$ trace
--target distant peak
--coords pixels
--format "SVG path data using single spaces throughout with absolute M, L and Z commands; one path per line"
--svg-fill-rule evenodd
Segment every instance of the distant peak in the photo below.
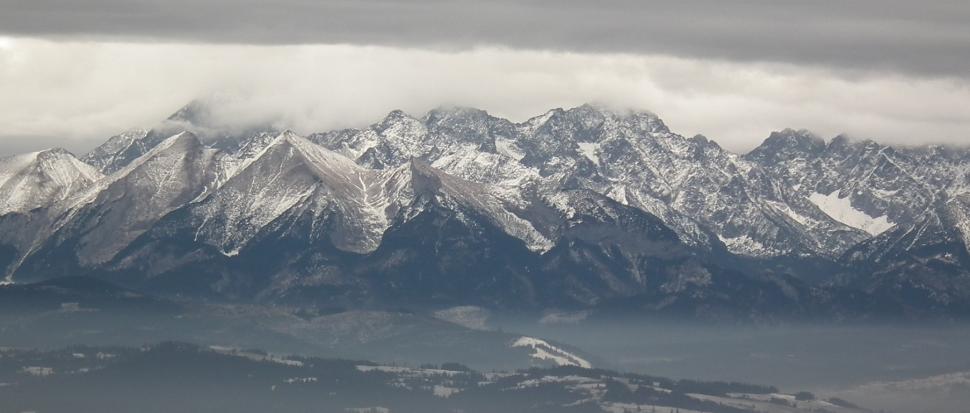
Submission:
M 562 115 L 566 111 L 562 108 L 555 108 L 548 110 L 542 114 L 531 117 L 523 123 L 525 124 L 539 125 L 549 120 L 550 118 Z
M 284 129 L 278 136 L 278 138 L 283 139 L 291 139 L 300 138 L 300 136 L 296 133 L 290 129 Z
M 71 152 L 66 149 L 59 147 L 55 147 L 49 149 L 43 150 L 38 152 L 38 157 L 61 157 L 66 155 L 69 156 L 75 156 Z
M 568 110 L 568 112 L 579 112 L 596 113 L 617 118 L 651 118 L 656 119 L 659 117 L 656 114 L 650 111 L 628 107 L 615 106 L 602 103 L 592 102 L 594 103 L 586 103 Z
M 853 146 L 860 147 L 882 148 L 882 145 L 870 139 L 861 139 L 842 133 L 837 136 L 830 141 L 828 146 L 831 148 L 840 148 Z
M 710 146 L 720 148 L 720 146 L 714 141 L 701 134 L 697 134 L 690 138 L 690 140 L 702 146 Z
M 823 139 L 807 129 L 802 128 L 802 129 L 787 128 L 780 131 L 774 132 L 770 135 L 787 139 L 811 140 L 818 141 L 824 141 Z
M 192 124 L 196 124 L 198 123 L 208 116 L 210 110 L 208 104 L 201 99 L 193 99 L 192 101 L 180 108 L 169 116 L 167 119 L 169 121 L 184 122 Z
M 288 129 L 281 132 L 268 143 L 267 147 L 286 146 L 294 147 L 298 149 L 303 148 L 305 139 L 293 131 Z
M 813 157 L 825 150 L 826 144 L 824 139 L 805 129 L 796 129 L 788 128 L 780 131 L 772 132 L 761 144 L 744 156 L 752 159 L 774 162 L 786 160 L 792 158 L 808 156 Z
M 763 144 L 779 146 L 794 147 L 813 150 L 818 149 L 825 147 L 825 140 L 806 129 L 796 129 L 788 128 L 781 131 L 772 132 Z
M 388 113 L 381 122 L 376 125 L 374 125 L 379 132 L 401 124 L 408 123 L 422 123 L 422 122 L 400 109 L 395 109 Z
M 428 117 L 430 118 L 448 116 L 489 116 L 488 112 L 484 110 L 472 107 L 462 106 L 440 106 L 428 112 Z
M 391 121 L 406 119 L 413 119 L 413 117 L 409 114 L 404 111 L 399 109 L 396 109 L 391 111 L 387 114 L 383 120 L 384 123 Z
M 492 116 L 483 110 L 469 107 L 439 107 L 428 112 L 422 120 L 430 129 L 447 128 L 452 128 L 456 126 L 465 127 L 471 126 L 474 129 L 476 124 L 488 123 Z

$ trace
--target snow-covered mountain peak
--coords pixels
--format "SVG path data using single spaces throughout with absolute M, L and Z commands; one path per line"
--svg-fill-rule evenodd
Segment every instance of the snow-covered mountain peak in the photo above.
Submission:
M 372 126 L 374 130 L 382 133 L 391 130 L 395 130 L 399 131 L 406 130 L 420 130 L 424 128 L 424 123 L 420 120 L 401 110 L 393 110 L 386 115 L 382 121 Z
M 175 159 L 182 158 L 191 152 L 200 152 L 205 148 L 197 137 L 191 132 L 179 132 L 161 141 L 143 154 L 112 173 L 105 175 L 103 179 L 98 180 L 97 185 L 93 185 L 86 190 L 77 194 L 77 197 L 73 198 L 71 208 L 76 208 L 94 201 L 101 192 L 116 182 L 122 180 L 131 175 L 147 164 L 151 167 L 158 164 L 174 164 L 174 161 L 167 161 L 167 159 Z M 176 171 L 165 171 L 169 173 Z
M 510 121 L 494 117 L 483 110 L 463 107 L 455 107 L 451 108 L 438 108 L 429 112 L 423 119 L 436 146 L 449 146 L 465 144 L 477 145 L 479 149 L 489 152 L 496 152 L 496 139 L 513 139 L 516 133 L 515 127 Z M 440 152 L 449 152 L 452 148 L 441 148 Z
M 227 114 L 232 112 L 235 102 L 246 98 L 232 93 L 213 93 L 203 97 L 194 99 L 170 115 L 162 124 L 174 127 L 198 131 L 208 129 L 214 129 L 240 127 L 241 123 L 234 121 L 229 121 Z
M 423 161 L 415 159 L 409 163 L 412 191 L 416 200 L 420 201 L 433 199 L 449 207 L 474 212 L 510 235 L 523 241 L 530 250 L 537 251 L 548 251 L 554 244 L 536 228 L 535 224 L 521 217 L 514 211 L 515 207 L 494 192 L 502 190 L 491 185 L 469 181 L 460 177 L 451 175 L 435 168 Z
M 60 148 L 46 150 L 0 159 L 0 215 L 12 212 L 26 212 L 36 208 L 49 206 L 62 201 L 83 190 L 102 178 L 101 172 L 81 161 L 68 151 Z
M 59 217 L 53 229 L 60 242 L 78 243 L 70 252 L 80 262 L 86 265 L 103 264 L 153 225 L 163 216 L 198 197 L 215 181 L 216 174 L 212 164 L 213 152 L 204 146 L 193 133 L 183 132 L 169 137 L 118 171 L 98 181 L 61 205 L 67 213 Z
M 149 142 L 153 140 L 148 129 L 135 129 L 113 136 L 87 154 L 81 159 L 104 173 L 109 174 L 118 170 L 139 156 L 147 152 L 156 142 Z
M 871 139 L 853 137 L 846 134 L 839 134 L 830 141 L 828 145 L 828 151 L 833 152 L 850 150 L 863 151 L 868 151 L 872 152 L 884 150 L 891 151 L 896 151 L 896 148 L 879 143 Z
M 294 132 L 287 130 L 280 134 L 270 145 L 272 147 L 278 147 L 293 148 L 313 166 L 315 167 L 318 172 L 329 175 L 351 175 L 372 174 L 373 172 L 367 170 L 358 165 L 352 160 L 338 153 L 325 148 L 310 141 L 298 135 Z
M 194 240 L 216 246 L 226 255 L 234 256 L 255 237 L 272 225 L 280 225 L 291 220 L 307 220 L 312 227 L 310 237 L 315 240 L 326 239 L 339 249 L 360 253 L 372 252 L 379 244 L 382 234 L 390 224 L 391 207 L 397 200 L 388 193 L 382 173 L 358 165 L 343 155 L 320 146 L 290 131 L 284 131 L 268 142 L 263 150 L 239 166 L 234 174 L 210 194 L 187 208 L 199 226 Z
M 824 139 L 807 130 L 786 129 L 781 131 L 773 132 L 757 147 L 744 156 L 755 161 L 774 162 L 783 162 L 798 158 L 814 158 L 826 149 L 826 143 Z
M 532 117 L 521 123 L 518 126 L 521 131 L 527 134 L 534 134 L 537 129 L 541 127 L 553 117 L 558 115 L 565 111 L 561 108 L 554 108 L 540 115 Z
M 163 140 L 146 153 L 114 175 L 123 175 L 127 173 L 150 160 L 160 156 L 168 156 L 175 155 L 203 148 L 203 145 L 199 139 L 193 132 L 183 131 L 175 134 Z
M 627 108 L 625 109 L 618 109 L 599 104 L 588 103 L 568 110 L 564 114 L 588 123 L 591 125 L 598 123 L 605 123 L 634 129 L 641 132 L 656 134 L 662 134 L 671 132 L 658 116 L 652 112 Z
M 194 99 L 184 106 L 180 108 L 169 116 L 166 120 L 178 122 L 185 122 L 191 124 L 204 124 L 206 119 L 211 113 L 210 105 L 204 99 Z

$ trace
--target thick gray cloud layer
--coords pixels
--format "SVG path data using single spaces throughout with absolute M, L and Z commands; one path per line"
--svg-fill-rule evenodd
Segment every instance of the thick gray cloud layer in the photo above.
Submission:
M 517 0 L 478 1 L 472 0 L 281 0 L 271 1 L 237 0 L 0 0 L 0 32 L 14 35 L 141 39 L 256 44 L 339 43 L 452 48 L 464 48 L 485 45 L 586 52 L 623 52 L 748 61 L 766 61 L 818 65 L 855 70 L 898 72 L 920 75 L 970 77 L 970 4 L 965 0 L 735 0 Z
M 391 109 L 401 109 L 418 116 L 436 106 L 453 104 L 479 107 L 518 121 L 556 107 L 567 107 L 593 102 L 657 112 L 675 131 L 688 136 L 701 132 L 734 151 L 744 151 L 760 143 L 771 131 L 788 127 L 808 128 L 828 138 L 842 132 L 892 143 L 967 143 L 970 136 L 970 82 L 956 78 L 934 78 L 875 73 L 850 77 L 829 69 L 788 64 L 745 63 L 655 55 L 545 52 L 499 48 L 479 48 L 460 52 L 387 47 L 339 45 L 269 46 L 170 43 L 50 41 L 0 36 L 0 154 L 57 145 L 80 151 L 130 127 L 151 127 L 190 100 L 213 93 L 223 96 L 213 110 L 224 125 L 271 122 L 303 133 L 366 125 L 380 120 Z

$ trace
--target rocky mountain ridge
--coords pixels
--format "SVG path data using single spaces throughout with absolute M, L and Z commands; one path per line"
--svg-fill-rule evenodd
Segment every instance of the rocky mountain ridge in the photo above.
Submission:
M 897 148 L 839 137 L 828 143 L 806 131 L 774 132 L 759 148 L 740 156 L 701 136 L 688 138 L 672 133 L 656 115 L 644 112 L 618 112 L 591 105 L 553 110 L 518 124 L 471 108 L 440 108 L 418 119 L 398 110 L 370 127 L 301 135 L 268 127 L 226 133 L 201 124 L 206 108 L 194 102 L 154 129 L 117 135 L 81 159 L 59 150 L 59 174 L 44 173 L 28 155 L 0 160 L 0 196 L 18 203 L 0 214 L 0 263 L 9 282 L 78 274 L 104 277 L 128 286 L 217 297 L 293 302 L 303 305 L 478 305 L 501 308 L 590 308 L 703 315 L 870 316 L 882 314 L 955 314 L 970 310 L 970 261 L 967 257 L 970 150 L 938 147 Z

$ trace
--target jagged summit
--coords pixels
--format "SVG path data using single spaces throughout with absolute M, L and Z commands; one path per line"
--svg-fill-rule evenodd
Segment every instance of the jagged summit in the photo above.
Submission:
M 762 163 L 772 163 L 787 162 L 797 159 L 811 159 L 816 157 L 826 150 L 826 143 L 824 139 L 807 130 L 786 129 L 781 131 L 773 132 L 758 146 L 743 156 L 747 159 Z

